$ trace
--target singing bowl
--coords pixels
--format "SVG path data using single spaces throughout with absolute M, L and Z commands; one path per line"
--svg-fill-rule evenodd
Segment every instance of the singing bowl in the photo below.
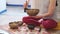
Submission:
M 27 10 L 26 11 L 29 16 L 35 16 L 39 13 L 39 9 L 29 9 Z
M 18 29 L 18 25 L 14 22 L 10 22 L 9 25 L 10 29 Z

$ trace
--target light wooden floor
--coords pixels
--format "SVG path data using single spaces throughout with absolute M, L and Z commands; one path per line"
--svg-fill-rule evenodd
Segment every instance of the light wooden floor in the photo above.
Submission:
M 60 22 L 58 22 L 58 24 L 56 28 L 53 28 L 59 30 L 60 30 Z
M 52 33 L 50 34 L 60 34 L 60 22 L 58 22 L 58 24 L 56 28 L 49 30 L 48 31 Z

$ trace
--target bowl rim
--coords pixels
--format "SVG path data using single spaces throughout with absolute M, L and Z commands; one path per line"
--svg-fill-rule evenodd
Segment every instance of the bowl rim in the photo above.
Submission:
M 38 9 L 26 9 L 29 10 L 40 10 Z

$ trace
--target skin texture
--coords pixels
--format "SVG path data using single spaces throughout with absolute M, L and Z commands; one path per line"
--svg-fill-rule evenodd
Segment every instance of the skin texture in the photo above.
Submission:
M 56 0 L 50 0 L 50 3 L 48 8 L 48 12 L 44 14 L 42 15 L 44 16 L 31 16 L 37 18 L 41 18 L 49 16 L 53 16 L 52 15 L 54 12 L 54 10 L 56 6 Z M 24 6 L 25 9 L 29 3 L 30 0 L 27 0 L 27 4 L 25 1 Z
M 24 2 L 24 8 L 27 8 L 28 5 L 30 0 L 26 0 L 26 2 Z
M 50 0 L 50 2 L 47 13 L 45 13 L 42 16 L 39 15 L 39 16 L 30 16 L 35 18 L 44 18 L 44 17 L 52 16 L 54 12 L 54 10 L 56 6 L 56 0 Z M 42 24 L 41 27 L 44 28 Z M 27 1 L 28 2 L 28 1 Z M 27 4 L 28 4 L 28 3 Z M 27 6 L 27 5 L 26 5 Z
M 34 16 L 37 18 L 41 18 L 39 17 L 43 18 L 48 16 L 52 16 L 52 15 L 54 12 L 54 10 L 56 6 L 56 0 L 50 0 L 49 9 L 48 7 L 48 12 L 44 14 L 41 16 Z
M 48 12 L 42 16 L 45 16 L 43 17 L 47 16 L 51 16 L 54 12 L 54 10 L 56 6 L 56 0 L 50 0 L 49 9 L 48 7 Z

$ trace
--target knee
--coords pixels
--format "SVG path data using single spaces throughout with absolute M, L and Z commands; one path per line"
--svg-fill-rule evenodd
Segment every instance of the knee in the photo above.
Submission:
M 45 22 L 44 20 L 42 24 L 44 28 L 49 29 L 55 28 L 57 26 L 57 22 L 53 20 L 46 20 Z

